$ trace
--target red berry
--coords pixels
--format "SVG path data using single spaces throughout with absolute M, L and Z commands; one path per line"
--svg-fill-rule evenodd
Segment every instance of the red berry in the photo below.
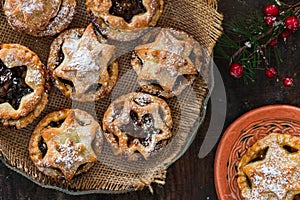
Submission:
M 231 76 L 235 77 L 236 78 L 240 78 L 243 74 L 243 66 L 239 63 L 234 63 L 232 64 L 231 64 L 230 68 L 230 72 Z
M 279 39 L 275 38 L 269 43 L 270 44 L 268 45 L 273 47 L 278 45 L 278 40 Z
M 274 17 L 278 16 L 279 12 L 279 8 L 274 4 L 268 4 L 264 9 L 264 14 L 267 16 L 274 16 Z
M 283 39 L 285 39 L 289 38 L 290 34 L 291 36 L 291 31 L 287 29 L 285 29 L 280 33 L 280 37 Z
M 290 16 L 286 18 L 284 23 L 285 23 L 286 28 L 291 31 L 296 31 L 299 27 L 299 21 L 297 17 L 293 16 Z
M 266 77 L 270 78 L 274 78 L 276 75 L 276 71 L 272 66 L 271 68 L 267 68 L 265 71 L 265 73 Z
M 264 23 L 268 26 L 273 26 L 274 23 L 276 18 L 272 16 L 268 16 L 264 17 Z
M 293 78 L 289 77 L 285 77 L 284 76 L 283 81 L 284 86 L 289 87 L 293 86 Z

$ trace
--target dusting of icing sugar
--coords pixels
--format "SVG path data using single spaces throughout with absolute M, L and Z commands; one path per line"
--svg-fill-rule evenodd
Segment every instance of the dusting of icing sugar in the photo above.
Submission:
M 69 55 L 71 56 L 64 60 L 68 61 L 68 65 L 73 67 L 73 69 L 82 72 L 98 71 L 100 70 L 102 65 L 105 63 L 105 65 L 101 68 L 106 68 L 106 65 L 108 61 L 109 60 L 104 60 L 104 62 L 102 63 L 100 63 L 99 59 L 102 56 L 105 46 L 97 41 L 96 36 L 92 35 L 90 37 L 88 27 L 87 30 L 81 38 L 65 40 L 62 47 L 64 51 L 67 51 L 65 55 Z
M 39 71 L 41 70 L 36 69 L 38 70 L 31 70 L 29 74 L 28 72 L 28 76 L 26 76 L 26 81 L 30 83 L 34 83 L 38 85 L 42 83 L 43 77 L 41 72 Z
M 114 101 L 108 110 L 108 114 L 105 114 L 103 120 L 104 129 L 119 138 L 119 142 L 115 140 L 111 140 L 113 146 L 126 155 L 141 154 L 146 159 L 154 152 L 162 147 L 157 144 L 161 141 L 169 139 L 171 135 L 170 128 L 166 125 L 166 121 L 162 117 L 160 112 L 165 112 L 165 110 L 160 110 L 164 103 L 159 101 L 149 94 L 141 93 L 133 93 L 125 95 Z
M 66 24 L 67 23 L 71 22 L 72 18 L 73 17 L 69 18 L 71 17 L 62 17 L 67 15 L 66 14 L 70 15 L 68 16 L 73 16 L 74 14 L 74 10 L 76 9 L 71 9 L 71 11 L 69 7 L 62 7 L 59 12 L 56 18 L 54 18 L 54 22 L 52 24 L 54 25 L 58 23 Z
M 2 60 L 7 67 L 10 68 L 14 66 L 19 66 L 21 63 L 18 59 L 17 60 L 13 54 L 7 54 L 5 58 L 3 59 L 2 57 Z
M 44 4 L 41 1 L 37 2 L 37 0 L 27 0 L 25 1 L 21 4 L 20 9 L 22 12 L 31 13 L 31 14 L 37 11 L 43 11 Z
M 160 31 L 161 36 L 160 40 L 158 42 L 159 46 L 155 47 L 156 48 L 159 50 L 164 50 L 170 52 L 171 52 L 180 56 L 186 56 L 190 55 L 191 51 L 192 51 L 193 47 L 190 43 L 195 42 L 190 38 L 186 38 L 181 40 L 176 38 L 173 34 L 175 34 L 173 32 L 167 29 L 162 29 L 161 33 Z
M 162 86 L 163 90 L 169 92 L 173 92 L 175 88 L 174 89 L 174 84 L 175 84 L 178 76 L 188 74 L 197 74 L 197 71 L 194 66 L 188 58 L 183 57 L 179 56 L 174 53 L 166 51 L 159 51 L 159 53 L 155 50 L 148 54 L 154 59 L 145 59 L 143 66 L 138 74 L 138 80 L 141 82 L 146 80 L 146 84 L 151 84 L 151 80 L 157 80 L 158 84 Z M 137 52 L 141 58 L 145 57 L 142 55 L 146 53 L 143 52 Z M 160 58 L 158 58 L 158 53 Z
M 74 133 L 74 129 L 75 131 L 77 127 L 76 124 L 72 123 L 73 124 L 69 124 L 65 129 L 64 132 L 67 134 L 73 134 Z
M 87 115 L 84 111 L 76 110 L 76 108 L 74 112 L 70 112 L 65 120 L 59 128 L 51 128 L 43 130 L 42 135 L 43 138 L 48 147 L 47 153 L 44 156 L 42 161 L 37 164 L 41 167 L 45 167 L 56 168 L 60 169 L 62 173 L 66 179 L 70 179 L 74 176 L 80 165 L 86 163 L 93 162 L 97 160 L 97 158 L 91 145 L 95 137 L 95 135 L 101 133 L 100 127 L 98 123 L 94 119 L 91 115 Z
M 149 104 L 150 103 L 149 96 L 145 94 L 142 94 L 140 95 L 136 97 L 135 97 L 134 101 L 140 105 L 141 106 L 145 106 Z
M 291 190 L 297 186 L 291 184 L 297 184 L 299 180 L 299 174 L 297 170 L 299 163 L 299 157 L 293 161 L 293 159 L 290 159 L 286 156 L 287 152 L 283 149 L 276 143 L 272 143 L 269 148 L 270 153 L 269 157 L 266 162 L 262 162 L 261 164 L 257 164 L 255 169 L 250 172 L 250 176 L 252 181 L 252 189 L 250 193 L 248 193 L 249 199 L 254 200 L 262 200 L 267 198 L 261 194 L 265 194 L 272 196 L 275 194 L 278 196 L 271 199 L 286 199 L 287 192 Z
M 69 6 L 71 5 L 65 5 L 60 1 L 62 0 L 55 0 L 57 5 L 61 5 L 57 14 L 55 17 L 53 16 L 46 29 L 42 32 L 47 35 L 52 35 L 54 31 L 56 33 L 60 32 L 65 25 L 71 23 L 72 20 L 75 13 L 75 5 Z
M 146 147 L 145 149 L 150 152 L 153 151 L 154 151 L 156 144 L 157 143 L 153 141 L 156 141 L 156 134 L 152 134 L 151 136 L 149 133 L 145 139 L 144 138 L 143 145 L 147 146 Z
M 77 51 L 73 54 L 72 59 L 69 64 L 70 66 L 74 66 L 74 70 L 75 69 L 81 72 L 97 71 L 101 69 L 100 68 L 98 64 L 97 65 L 96 60 L 93 55 L 94 55 L 94 52 L 88 52 L 90 51 L 86 48 L 83 48 L 79 51 Z M 97 55 L 100 56 L 99 54 L 102 54 L 102 51 Z
M 92 25 L 89 25 L 85 30 L 81 38 L 75 39 L 68 38 L 63 42 L 62 49 L 65 57 L 62 63 L 55 69 L 55 73 L 60 77 L 69 80 L 73 82 L 76 92 L 73 94 L 75 98 L 80 97 L 92 86 L 99 83 L 100 78 L 107 75 L 107 70 L 108 64 L 115 50 L 115 46 L 100 43 L 97 38 L 94 32 Z
M 69 140 L 65 143 L 67 144 L 59 145 L 58 150 L 60 153 L 55 160 L 56 165 L 57 164 L 59 164 L 63 163 L 66 169 L 72 169 L 74 163 L 78 162 L 82 162 L 84 160 L 79 154 L 81 150 L 82 152 L 82 148 L 80 144 L 71 144 L 74 142 Z

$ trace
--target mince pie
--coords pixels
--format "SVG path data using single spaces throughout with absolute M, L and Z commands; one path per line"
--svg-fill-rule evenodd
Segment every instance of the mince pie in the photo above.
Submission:
M 106 44 L 106 41 L 101 36 L 96 34 L 93 28 L 92 23 L 85 29 L 71 29 L 64 32 L 57 37 L 53 42 L 51 46 L 49 59 L 48 60 L 48 64 L 54 80 L 54 85 L 61 90 L 62 93 L 73 100 L 84 102 L 96 101 L 108 95 L 116 83 L 118 75 L 118 64 L 117 60 L 112 61 L 115 50 L 115 46 Z
M 48 101 L 48 90 L 49 92 L 47 74 L 44 66 L 37 55 L 26 47 L 18 44 L 2 44 L 0 47 L 0 122 L 5 126 L 14 126 L 18 129 L 25 127 L 37 117 L 38 117 L 45 107 Z
M 66 109 L 64 110 L 56 111 L 49 114 L 39 122 L 31 136 L 29 147 L 29 152 L 31 160 L 32 160 L 37 168 L 46 175 L 55 178 L 63 178 L 69 181 L 75 176 L 90 169 L 97 160 L 98 160 L 95 152 L 101 152 L 103 141 L 103 137 L 100 125 L 98 123 L 91 115 L 84 111 L 76 109 Z M 93 147 L 94 146 L 99 149 L 94 151 Z
M 39 36 L 51 36 L 56 34 L 60 32 L 66 28 L 71 22 L 75 13 L 76 0 L 5 0 L 3 7 L 6 16 L 11 27 L 16 31 L 25 33 L 30 35 Z
M 143 158 L 148 159 L 151 154 L 164 147 L 172 136 L 171 128 L 172 126 L 172 120 L 170 108 L 165 101 L 157 97 L 148 94 L 140 93 L 129 93 L 131 94 L 124 95 L 113 101 L 105 113 L 103 120 L 103 133 L 116 155 L 120 155 L 129 160 L 134 160 Z
M 128 41 L 133 40 L 142 34 L 144 30 L 148 27 L 155 26 L 162 13 L 164 4 L 163 0 L 86 0 L 86 4 L 88 12 L 95 26 L 99 29 L 102 34 L 111 39 L 122 41 Z
M 253 200 L 264 200 L 268 199 L 281 200 L 291 200 L 298 199 L 300 192 L 300 186 L 299 182 L 300 178 L 300 139 L 299 137 L 286 134 L 272 133 L 271 134 L 258 141 L 251 147 L 250 147 L 242 157 L 238 167 L 238 185 L 241 191 L 242 196 L 246 199 Z
M 137 80 L 143 90 L 152 94 L 159 95 L 168 98 L 179 95 L 186 87 L 192 84 L 196 77 L 197 77 L 201 67 L 201 57 L 203 57 L 200 45 L 196 40 L 185 32 L 167 28 L 163 28 L 159 30 L 154 30 L 160 32 L 155 36 L 154 42 L 152 42 L 135 47 L 131 60 L 131 64 L 138 76 Z

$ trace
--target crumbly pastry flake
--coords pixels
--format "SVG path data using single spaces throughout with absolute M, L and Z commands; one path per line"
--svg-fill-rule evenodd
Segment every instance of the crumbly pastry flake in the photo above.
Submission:
M 148 94 L 140 93 L 131 93 L 120 97 L 111 103 L 104 115 L 103 122 L 103 132 L 107 140 L 113 149 L 115 154 L 123 156 L 129 160 L 135 160 L 141 158 L 148 159 L 151 154 L 164 146 L 172 136 L 171 128 L 172 126 L 172 120 L 170 108 L 165 101 L 157 97 Z
M 166 28 L 162 28 L 156 37 L 154 42 L 137 46 L 135 47 L 131 62 L 132 67 L 136 72 L 138 76 L 137 82 L 141 85 L 142 89 L 149 93 L 156 94 L 169 98 L 180 94 L 182 90 L 192 83 L 193 81 L 198 75 L 199 67 L 197 61 L 201 56 L 197 54 L 202 51 L 199 49 L 197 41 L 184 32 Z M 194 62 L 193 62 L 190 57 L 193 53 L 195 55 Z
M 102 139 L 102 132 L 99 124 L 93 117 L 84 111 L 76 109 L 68 109 L 64 110 L 58 111 L 49 114 L 39 123 L 31 137 L 29 148 L 30 156 L 37 168 L 45 174 L 54 178 L 61 178 L 63 177 L 68 181 L 72 180 L 74 176 L 84 171 L 87 171 L 92 165 L 92 164 L 98 160 L 93 148 L 92 149 L 92 144 L 96 138 L 98 143 L 97 147 L 101 148 L 103 140 Z
M 51 61 L 48 62 L 53 69 L 53 76 L 59 78 L 66 80 L 71 81 L 73 85 L 72 91 L 70 94 L 70 98 L 81 101 L 95 101 L 107 95 L 112 88 L 116 83 L 118 67 L 117 61 L 111 61 L 115 51 L 115 46 L 107 44 L 99 41 L 91 24 L 84 30 L 82 37 L 68 37 L 64 38 L 62 44 L 57 45 L 62 45 L 61 47 L 64 59 L 56 68 L 52 66 L 58 64 Z M 54 57 L 58 56 L 57 52 Z M 49 57 L 52 57 L 51 53 Z
M 285 134 L 271 133 L 271 134 L 260 140 L 250 147 L 242 158 L 238 168 L 238 184 L 243 197 L 250 200 L 262 200 L 266 199 L 275 200 L 293 200 L 296 195 L 300 193 L 300 186 L 299 182 L 300 174 L 300 137 Z
M 26 47 L 18 44 L 2 44 L 0 47 L 0 69 L 1 73 L 0 78 L 0 120 L 3 125 L 11 126 L 15 125 L 18 129 L 26 126 L 34 120 L 43 110 L 48 100 L 48 96 L 46 88 L 47 82 L 47 74 L 44 66 L 37 55 Z M 39 106 L 39 110 L 35 109 Z
M 76 0 L 5 0 L 3 8 L 8 19 L 9 23 L 14 30 L 36 36 L 48 36 L 53 35 L 61 31 L 67 27 L 72 20 L 75 13 Z

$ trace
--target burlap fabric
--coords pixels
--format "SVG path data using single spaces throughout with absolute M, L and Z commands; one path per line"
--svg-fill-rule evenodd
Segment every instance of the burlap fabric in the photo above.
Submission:
M 130 66 L 129 53 L 122 55 L 119 59 L 119 80 L 116 86 L 110 95 L 106 98 L 93 104 L 82 104 L 73 102 L 66 98 L 56 89 L 52 87 L 49 99 L 49 103 L 39 118 L 34 121 L 34 123 L 21 130 L 0 128 L 0 155 L 7 166 L 37 183 L 45 187 L 58 189 L 64 192 L 73 194 L 94 193 L 108 193 L 119 192 L 142 189 L 148 186 L 151 190 L 151 183 L 164 184 L 167 167 L 180 157 L 191 143 L 204 116 L 207 101 L 209 97 L 211 84 L 209 68 L 208 64 L 191 88 L 184 91 L 183 95 L 167 100 L 167 102 L 171 108 L 174 125 L 173 131 L 175 136 L 163 151 L 158 155 L 146 162 L 127 162 L 121 159 L 114 158 L 112 153 L 108 145 L 104 145 L 101 155 L 99 155 L 99 161 L 86 173 L 78 176 L 68 183 L 62 180 L 55 180 L 51 179 L 39 172 L 30 159 L 28 152 L 28 145 L 31 133 L 40 119 L 50 112 L 65 108 L 69 108 L 76 107 L 87 111 L 96 116 L 100 123 L 104 113 L 111 101 L 120 95 L 139 90 L 135 81 L 137 77 Z M 186 31 L 197 39 L 207 54 L 211 55 L 214 46 L 222 31 L 221 25 L 222 15 L 217 12 L 216 3 L 214 0 L 165 0 L 165 6 L 163 14 L 160 19 L 157 26 L 164 27 L 171 27 Z M 50 37 L 38 38 L 14 32 L 9 26 L 3 13 L 2 5 L 1 4 L 0 29 L 0 43 L 18 43 L 28 47 L 39 55 L 43 63 L 46 64 L 51 43 L 54 37 Z M 90 22 L 86 12 L 85 1 L 79 0 L 76 15 L 70 27 L 86 27 Z

